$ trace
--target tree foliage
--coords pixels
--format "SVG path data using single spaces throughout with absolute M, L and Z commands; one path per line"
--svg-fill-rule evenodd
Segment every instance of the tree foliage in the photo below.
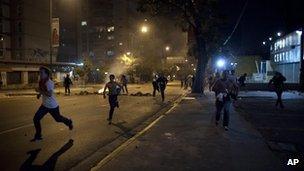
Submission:
M 188 31 L 189 35 L 193 40 L 191 45 L 190 43 L 190 49 L 191 53 L 195 56 L 197 60 L 196 79 L 193 88 L 193 92 L 198 93 L 203 92 L 203 82 L 206 68 L 209 58 L 213 52 L 217 49 L 219 40 L 218 32 L 218 28 L 221 23 L 221 17 L 219 16 L 218 5 L 218 0 L 139 0 L 138 2 L 140 11 L 143 12 L 149 13 L 155 16 L 166 16 L 176 21 L 176 24 L 180 26 L 184 31 Z

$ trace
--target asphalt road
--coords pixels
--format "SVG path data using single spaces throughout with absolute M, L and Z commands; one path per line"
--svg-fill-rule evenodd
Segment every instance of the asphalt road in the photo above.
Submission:
M 240 112 L 245 118 L 248 121 L 261 133 L 272 151 L 273 151 L 283 160 L 281 161 L 286 161 L 290 158 L 299 158 L 304 159 L 304 102 L 304 98 L 288 92 L 284 92 L 283 97 L 284 109 L 276 108 L 275 105 L 276 100 L 275 93 L 271 92 L 254 92 L 250 94 L 261 94 L 258 96 L 253 96 L 248 93 L 239 102 L 240 107 L 235 110 Z
M 82 161 L 89 157 L 97 151 L 150 117 L 159 110 L 167 105 L 183 93 L 177 85 L 170 84 L 167 89 L 167 99 L 163 104 L 159 96 L 155 98 L 151 97 L 119 96 L 120 108 L 115 111 L 113 120 L 114 124 L 108 125 L 106 119 L 108 116 L 108 102 L 99 95 L 73 96 L 59 96 L 57 97 L 62 115 L 72 118 L 74 123 L 74 128 L 71 132 L 63 124 L 55 122 L 50 115 L 46 115 L 41 122 L 42 126 L 43 140 L 38 142 L 30 142 L 35 132 L 33 127 L 32 120 L 34 114 L 40 105 L 40 101 L 33 97 L 22 97 L 0 98 L 0 137 L 1 141 L 0 146 L 1 151 L 0 156 L 0 170 L 54 170 L 67 170 L 76 166 Z M 130 91 L 130 93 L 139 91 L 146 92 L 151 92 L 150 85 L 145 85 L 134 87 Z

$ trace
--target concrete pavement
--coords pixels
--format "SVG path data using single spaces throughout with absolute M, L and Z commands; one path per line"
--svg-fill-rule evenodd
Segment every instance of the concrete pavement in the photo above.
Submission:
M 42 125 L 44 140 L 37 142 L 29 142 L 34 134 L 34 128 L 32 122 L 33 116 L 41 102 L 34 97 L 28 96 L 13 97 L 0 99 L 0 136 L 1 140 L 0 145 L 0 170 L 16 170 L 28 168 L 24 170 L 34 170 L 37 168 L 53 168 L 56 170 L 68 170 L 72 168 L 76 170 L 89 170 L 92 165 L 96 164 L 95 162 L 101 160 L 105 155 L 130 137 L 134 128 L 142 124 L 145 124 L 146 120 L 159 111 L 171 105 L 172 101 L 178 97 L 182 92 L 177 85 L 170 83 L 167 90 L 167 98 L 165 103 L 161 103 L 161 99 L 159 95 L 155 98 L 151 97 L 119 96 L 120 104 L 120 108 L 115 111 L 114 116 L 113 125 L 108 125 L 106 120 L 109 108 L 107 100 L 98 95 L 76 96 L 57 96 L 61 109 L 62 115 L 73 118 L 74 126 L 74 130 L 70 131 L 62 124 L 56 123 L 48 114 L 42 121 Z M 139 90 L 150 92 L 151 88 L 148 84 L 144 86 L 139 85 L 129 89 L 131 94 Z
M 214 99 L 212 94 L 205 97 L 187 97 L 182 100 L 178 106 L 169 113 L 163 117 L 149 130 L 125 148 L 117 155 L 112 156 L 112 160 L 105 162 L 100 162 L 100 165 L 95 166 L 94 170 L 126 171 L 131 170 L 198 170 L 242 170 L 276 171 L 293 169 L 286 167 L 287 161 L 281 161 L 271 152 L 258 131 L 254 128 L 234 111 L 231 114 L 230 127 L 229 131 L 225 131 L 221 126 L 215 126 L 214 121 Z

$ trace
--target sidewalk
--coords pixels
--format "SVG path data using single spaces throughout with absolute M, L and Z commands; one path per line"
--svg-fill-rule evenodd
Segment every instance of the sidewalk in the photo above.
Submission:
M 236 112 L 232 111 L 230 120 L 229 131 L 225 131 L 220 124 L 217 128 L 214 123 L 214 101 L 213 94 L 209 94 L 204 97 L 193 98 L 189 97 L 183 99 L 180 104 L 158 122 L 149 130 L 143 135 L 138 138 L 110 161 L 102 166 L 97 166 L 98 170 L 110 170 L 114 171 L 137 170 L 218 170 L 262 170 L 269 171 L 273 170 L 277 171 L 285 169 L 286 161 L 280 161 L 269 149 L 259 133 L 247 122 L 241 117 Z

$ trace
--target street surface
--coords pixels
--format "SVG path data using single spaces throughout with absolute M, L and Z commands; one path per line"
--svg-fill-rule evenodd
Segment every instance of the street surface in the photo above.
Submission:
M 35 131 L 32 123 L 32 119 L 36 111 L 40 105 L 40 101 L 33 96 L 4 97 L 0 98 L 0 136 L 1 140 L 0 147 L 1 151 L 0 156 L 1 159 L 0 170 L 31 170 L 51 168 L 55 168 L 55 170 L 67 170 L 73 168 L 77 168 L 77 164 L 94 154 L 95 152 L 121 136 L 144 121 L 162 108 L 169 104 L 181 94 L 183 93 L 178 84 L 173 83 L 169 83 L 167 90 L 167 98 L 163 104 L 159 94 L 155 98 L 150 96 L 146 97 L 119 95 L 120 108 L 115 111 L 112 125 L 108 125 L 106 119 L 108 116 L 108 99 L 103 99 L 101 95 L 67 96 L 61 95 L 57 97 L 62 115 L 73 118 L 74 128 L 71 132 L 63 124 L 55 122 L 50 115 L 46 115 L 41 122 L 42 128 L 43 140 L 38 142 L 29 142 L 33 137 Z M 131 86 L 129 93 L 135 93 L 139 91 L 146 93 L 151 93 L 152 89 L 150 84 Z M 105 156 L 99 156 L 96 161 L 100 160 Z
M 271 150 L 277 154 L 283 161 L 289 158 L 299 158 L 304 159 L 304 96 L 299 94 L 295 92 L 283 92 L 283 101 L 285 109 L 275 108 L 276 97 L 274 92 L 268 92 L 256 91 L 254 92 L 244 92 L 240 93 L 241 99 L 239 101 L 240 107 L 236 109 L 239 113 L 243 115 L 247 121 L 248 121 L 262 134 L 269 146 Z

